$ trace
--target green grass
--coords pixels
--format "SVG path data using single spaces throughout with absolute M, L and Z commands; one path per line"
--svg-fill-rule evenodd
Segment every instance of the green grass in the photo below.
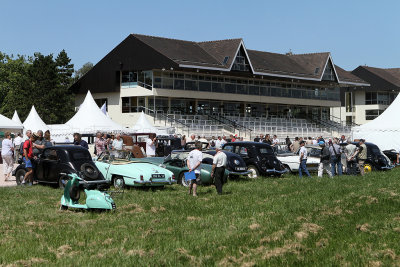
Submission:
M 155 191 L 131 189 L 126 191 L 122 197 L 114 198 L 118 209 L 114 212 L 102 213 L 58 211 L 62 191 L 45 186 L 0 188 L 0 249 L 0 264 L 77 266 L 82 265 L 98 266 L 109 265 L 130 266 L 231 265 L 235 266 L 268 265 L 276 266 L 289 265 L 323 266 L 330 265 L 342 266 L 346 264 L 357 265 L 394 265 L 400 263 L 400 168 L 389 172 L 376 172 L 363 177 L 347 176 L 319 179 L 315 177 L 310 179 L 291 176 L 285 178 L 230 181 L 224 188 L 225 194 L 217 197 L 214 187 L 200 187 L 198 199 L 187 195 L 186 189 L 178 185 Z

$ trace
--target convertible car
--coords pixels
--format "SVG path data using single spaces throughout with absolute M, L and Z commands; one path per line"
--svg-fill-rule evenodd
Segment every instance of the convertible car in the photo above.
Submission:
M 170 185 L 176 182 L 174 174 L 170 171 L 166 169 L 153 164 L 151 164 L 133 159 L 130 151 L 105 151 L 95 162 L 96 166 L 107 180 L 113 183 L 116 188 L 122 188 L 126 186 L 134 186 L 138 187 L 147 186 L 155 187 L 159 186 Z
M 34 170 L 34 175 L 37 181 L 41 183 L 57 185 L 62 189 L 70 177 L 60 174 L 63 173 L 72 173 L 83 172 L 87 181 L 90 186 L 85 186 L 88 188 L 92 188 L 96 187 L 99 189 L 104 189 L 109 188 L 110 184 L 104 178 L 95 165 L 88 150 L 80 146 L 54 146 L 45 149 L 39 158 L 36 163 L 36 167 Z M 17 184 L 20 184 L 27 171 L 23 162 L 13 172 L 13 174 L 16 178 Z
M 177 182 L 180 183 L 184 186 L 189 186 L 188 182 L 184 179 L 184 173 L 188 171 L 186 162 L 189 152 L 190 151 L 173 151 L 170 155 L 165 158 L 161 157 L 152 157 L 148 158 L 134 159 L 135 160 L 141 161 L 163 166 L 168 170 L 172 172 L 177 178 Z M 203 163 L 201 165 L 201 184 L 211 184 L 212 182 L 211 175 L 212 165 Z M 224 180 L 227 180 L 230 172 L 227 168 L 225 171 Z

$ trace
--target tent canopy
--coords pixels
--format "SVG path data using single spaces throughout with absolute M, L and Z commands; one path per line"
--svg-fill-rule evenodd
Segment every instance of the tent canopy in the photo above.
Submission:
M 22 125 L 17 123 L 10 119 L 0 114 L 0 130 L 5 132 L 6 131 L 12 131 L 24 129 Z
M 34 106 L 32 106 L 31 110 L 27 118 L 26 119 L 23 124 L 24 128 L 24 132 L 28 130 L 30 130 L 34 132 L 37 132 L 38 130 L 42 130 L 43 132 L 49 129 L 49 128 L 43 121 L 38 114 Z
M 390 106 L 379 116 L 375 119 L 363 125 L 359 126 L 353 128 L 352 135 L 354 139 L 358 139 L 362 138 L 369 142 L 373 143 L 379 146 L 380 150 L 396 149 L 398 152 L 400 149 L 400 138 L 399 140 L 400 132 L 400 98 L 398 95 Z
M 20 119 L 16 110 L 15 110 L 14 114 L 12 118 L 12 122 L 13 121 L 21 125 L 22 127 L 22 123 Z
M 96 133 L 97 131 L 108 132 L 120 132 L 126 130 L 123 126 L 113 121 L 105 115 L 97 105 L 94 100 L 89 90 L 84 101 L 80 107 L 78 111 L 66 124 L 67 126 L 71 128 L 73 132 L 77 132 L 81 133 L 92 134 Z
M 142 111 L 136 123 L 133 127 L 133 128 L 136 132 L 149 133 L 155 133 L 157 132 L 157 128 L 152 125 L 148 120 L 146 117 L 146 116 L 143 111 Z

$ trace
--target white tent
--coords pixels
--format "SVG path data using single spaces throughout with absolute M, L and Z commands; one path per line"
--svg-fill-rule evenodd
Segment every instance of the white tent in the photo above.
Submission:
M 155 133 L 158 135 L 170 135 L 175 133 L 175 128 L 173 127 L 156 127 L 152 125 L 150 121 L 146 118 L 146 116 L 143 111 L 142 111 L 136 123 L 133 127 L 132 129 L 137 133 Z
M 22 123 L 20 119 L 16 110 L 15 110 L 14 114 L 12 118 L 12 122 L 13 121 L 21 125 L 22 127 Z
M 14 132 L 18 132 L 23 129 L 23 128 L 22 124 L 19 124 L 0 114 L 0 131 L 7 131 Z
M 121 125 L 113 121 L 105 115 L 97 105 L 94 100 L 89 90 L 84 101 L 80 107 L 78 111 L 66 124 L 67 126 L 71 128 L 72 132 L 77 132 L 83 134 L 93 134 L 98 131 L 105 132 L 120 132 L 129 130 Z
M 156 133 L 157 129 L 157 128 L 152 125 L 147 119 L 146 116 L 143 111 L 142 111 L 139 118 L 138 119 L 133 127 L 133 128 L 135 132 L 144 133 Z
M 32 106 L 31 110 L 27 118 L 26 119 L 23 124 L 24 128 L 24 133 L 28 130 L 30 130 L 34 132 L 37 132 L 38 130 L 42 130 L 43 132 L 49 129 L 49 128 L 43 121 L 38 114 L 34 106 Z
M 381 150 L 396 149 L 398 152 L 400 149 L 400 107 L 400 98 L 398 95 L 391 105 L 379 116 L 375 119 L 363 125 L 354 127 L 352 130 L 352 135 L 353 139 L 358 139 L 362 138 L 369 142 L 376 144 Z

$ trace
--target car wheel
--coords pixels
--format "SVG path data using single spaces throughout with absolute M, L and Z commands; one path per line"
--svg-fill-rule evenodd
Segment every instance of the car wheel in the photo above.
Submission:
M 125 185 L 123 177 L 119 176 L 116 176 L 113 180 L 113 184 L 115 188 L 119 189 L 123 189 Z
M 16 181 L 17 185 L 20 185 L 22 180 L 24 179 L 26 172 L 26 170 L 24 169 L 19 169 L 16 173 L 15 178 L 16 176 Z
M 64 189 L 69 179 L 68 176 L 62 175 L 61 175 L 58 182 L 58 186 L 60 189 Z
M 179 179 L 181 183 L 184 187 L 188 187 L 189 186 L 189 182 L 187 181 L 186 180 L 184 176 L 184 173 L 183 172 L 179 175 Z
M 251 173 L 248 174 L 248 177 L 252 179 L 257 179 L 259 177 L 259 173 L 258 169 L 254 166 L 253 165 L 250 165 L 249 164 L 248 169 Z

